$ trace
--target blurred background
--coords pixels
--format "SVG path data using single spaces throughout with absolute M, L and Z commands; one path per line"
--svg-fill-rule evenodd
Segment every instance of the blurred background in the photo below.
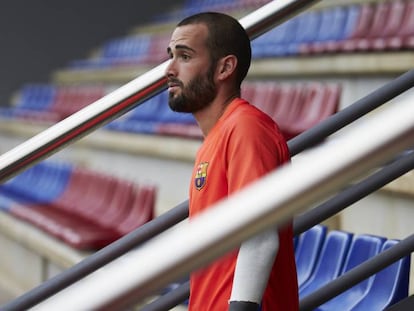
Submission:
M 22 84 L 35 81 L 42 82 L 49 81 L 51 72 L 66 65 L 71 59 L 87 57 L 91 51 L 110 38 L 125 35 L 129 29 L 135 26 L 145 24 L 158 14 L 167 12 L 181 3 L 183 1 L 164 1 L 158 0 L 143 2 L 145 1 L 123 0 L 119 1 L 97 0 L 84 1 L 78 0 L 59 2 L 48 0 L 27 1 L 21 0 L 5 0 L 0 2 L 0 36 L 1 40 L 0 59 L 0 106 L 7 105 L 12 94 L 17 91 Z

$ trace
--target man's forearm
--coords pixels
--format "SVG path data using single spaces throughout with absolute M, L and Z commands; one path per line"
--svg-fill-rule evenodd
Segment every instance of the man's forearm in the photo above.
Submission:
M 242 301 L 260 304 L 266 287 L 271 270 L 279 248 L 279 239 L 277 229 L 272 229 L 258 235 L 242 243 L 238 256 L 230 301 Z M 254 309 L 245 309 L 249 311 Z

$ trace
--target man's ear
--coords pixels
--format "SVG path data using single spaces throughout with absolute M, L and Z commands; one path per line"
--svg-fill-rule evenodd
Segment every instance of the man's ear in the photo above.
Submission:
M 237 57 L 234 55 L 227 55 L 219 60 L 218 64 L 218 68 L 217 75 L 218 80 L 224 80 L 231 76 L 235 72 L 237 65 Z

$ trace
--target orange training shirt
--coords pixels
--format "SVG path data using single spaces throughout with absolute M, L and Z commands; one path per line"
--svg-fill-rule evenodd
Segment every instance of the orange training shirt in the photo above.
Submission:
M 206 138 L 197 154 L 191 183 L 189 200 L 190 218 L 222 199 L 235 192 L 289 160 L 289 153 L 285 140 L 274 121 L 264 113 L 244 100 L 237 98 L 231 102 Z M 189 311 L 227 311 L 230 297 L 237 256 L 237 251 L 233 251 L 204 268 L 192 273 L 190 280 L 190 296 Z M 292 226 L 279 230 L 279 249 L 262 302 L 262 311 L 298 311 L 298 291 L 293 242 Z M 278 192 L 284 189 L 273 189 Z M 213 223 L 210 229 L 214 230 Z

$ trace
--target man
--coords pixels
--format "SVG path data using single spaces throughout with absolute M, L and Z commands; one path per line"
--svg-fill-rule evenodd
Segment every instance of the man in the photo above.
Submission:
M 277 126 L 271 118 L 240 98 L 240 86 L 248 71 L 251 60 L 251 52 L 250 41 L 245 31 L 235 19 L 222 13 L 199 13 L 180 22 L 173 33 L 167 50 L 170 57 L 170 62 L 166 70 L 168 81 L 169 103 L 171 110 L 193 114 L 204 136 L 204 141 L 196 157 L 189 199 L 190 219 L 219 200 L 223 199 L 289 160 L 288 148 Z M 208 266 L 193 273 L 190 278 L 190 295 L 189 310 L 194 311 L 219 311 L 223 310 L 239 311 L 244 310 L 283 311 L 298 310 L 298 293 L 293 244 L 292 228 L 290 224 L 282 230 L 270 230 L 243 243 L 239 249 L 228 254 Z

